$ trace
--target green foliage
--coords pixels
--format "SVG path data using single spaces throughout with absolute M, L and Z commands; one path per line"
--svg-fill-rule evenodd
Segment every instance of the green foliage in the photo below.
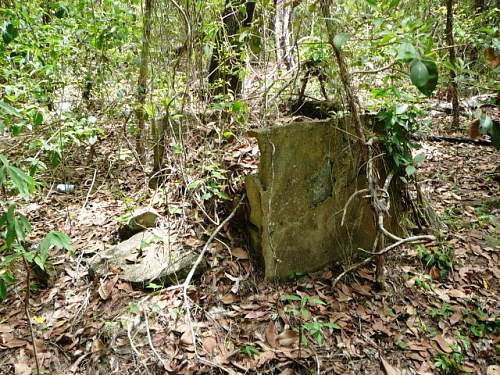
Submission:
M 244 347 L 240 348 L 240 352 L 247 356 L 247 357 L 251 357 L 250 358 L 260 353 L 260 352 L 255 346 L 249 345 L 245 345 Z
M 438 308 L 432 308 L 431 313 L 431 317 L 435 319 L 436 318 L 442 318 L 447 319 L 453 314 L 454 310 L 449 304 L 445 303 L 440 307 Z
M 454 258 L 453 249 L 449 246 L 443 245 L 429 249 L 422 245 L 418 245 L 417 249 L 419 258 L 421 259 L 425 266 L 425 267 L 429 269 L 435 266 L 439 269 L 440 275 L 443 279 L 453 268 L 453 262 Z
M 224 176 L 225 171 L 217 164 L 210 164 L 202 167 L 203 172 L 204 176 L 200 178 L 195 180 L 188 184 L 188 189 L 193 191 L 200 190 L 201 194 L 201 198 L 204 200 L 209 200 L 214 197 L 226 200 L 230 198 L 226 191 L 227 187 L 227 179 L 225 175 Z
M 455 351 L 449 354 L 442 353 L 438 353 L 434 360 L 434 364 L 435 368 L 439 370 L 443 374 L 447 375 L 460 374 L 462 366 L 463 358 L 461 351 Z
M 318 320 L 311 320 L 313 321 L 304 322 L 302 325 L 303 332 L 309 334 L 315 340 L 318 345 L 323 345 L 324 341 L 324 329 L 337 330 L 341 330 L 341 328 L 338 324 L 331 322 L 322 322 Z M 305 333 L 301 339 L 304 344 L 307 345 L 308 341 Z
M 0 154 L 0 186 L 5 186 L 13 189 L 18 192 L 24 199 L 28 199 L 35 190 L 36 190 L 37 184 L 34 179 L 15 166 L 11 165 L 5 156 Z
M 492 120 L 490 116 L 478 109 L 475 116 L 479 121 L 479 130 L 481 134 L 488 134 L 491 136 L 491 140 L 494 147 L 498 150 L 500 149 L 500 124 Z
M 21 260 L 30 264 L 35 263 L 43 270 L 47 259 L 49 250 L 54 247 L 61 249 L 71 250 L 71 242 L 69 238 L 66 234 L 55 231 L 49 232 L 41 242 L 38 248 L 30 244 L 27 237 L 31 231 L 31 224 L 25 216 L 17 212 L 17 204 L 8 202 L 6 211 L 0 214 L 0 300 L 4 300 L 7 296 L 7 286 L 16 280 L 15 275 L 16 267 Z M 32 177 L 28 175 L 18 168 L 10 164 L 5 156 L 0 155 L 0 161 L 3 165 L 0 169 L 0 186 L 9 186 L 15 192 L 19 193 L 24 199 L 28 199 L 34 191 L 36 187 L 36 183 Z
M 418 144 L 410 139 L 410 135 L 418 131 L 418 119 L 421 112 L 419 108 L 414 105 L 403 104 L 390 107 L 386 110 L 380 111 L 376 117 L 383 122 L 385 131 L 383 136 L 379 138 L 385 146 L 386 150 L 391 156 L 397 170 L 404 168 L 407 177 L 411 177 L 416 171 L 416 167 L 425 160 L 425 154 L 420 154 L 413 158 L 411 150 L 419 148 Z
M 301 296 L 297 294 L 285 294 L 281 297 L 281 301 L 298 302 L 298 308 L 295 303 L 292 308 L 287 310 L 291 312 L 295 315 L 306 319 L 310 316 L 310 312 L 308 307 L 318 305 L 325 305 L 325 302 L 320 299 L 316 297 L 313 297 L 306 295 Z

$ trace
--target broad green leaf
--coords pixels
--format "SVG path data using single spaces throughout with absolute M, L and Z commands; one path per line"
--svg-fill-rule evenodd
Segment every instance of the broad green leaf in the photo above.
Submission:
M 331 329 L 340 330 L 341 330 L 341 326 L 336 323 L 330 322 L 324 324 L 325 326 Z
M 375 7 L 377 4 L 377 0 L 365 0 L 365 2 L 369 4 L 371 6 Z
M 410 78 L 412 82 L 423 94 L 427 96 L 431 96 L 438 83 L 438 72 L 437 65 L 433 61 L 429 60 L 424 60 L 416 59 L 411 62 L 410 68 Z
M 409 62 L 419 57 L 418 51 L 416 49 L 411 43 L 405 42 L 398 47 L 398 53 L 396 59 L 402 61 Z
M 400 2 L 400 0 L 391 0 L 389 4 L 390 9 L 391 8 L 394 8 L 398 6 Z
M 14 216 L 16 205 L 14 204 L 10 204 L 7 211 L 6 216 L 7 232 L 5 238 L 6 248 L 10 248 L 14 242 L 16 238 L 15 227 L 15 214 Z
M 410 78 L 412 82 L 417 88 L 423 87 L 429 82 L 430 75 L 425 64 L 419 59 L 415 59 L 411 64 L 410 69 Z
M 36 183 L 32 177 L 28 175 L 18 168 L 13 166 L 8 166 L 6 169 L 7 174 L 11 179 L 14 186 L 19 192 L 24 199 L 28 199 L 33 191 L 34 191 L 36 187 Z
M 188 190 L 194 190 L 203 185 L 204 181 L 202 180 L 195 180 L 190 183 L 189 182 L 188 187 L 187 185 Z
M 10 22 L 5 25 L 4 30 L 2 34 L 3 41 L 7 44 L 8 44 L 14 40 L 18 35 L 18 31 L 16 27 L 11 23 Z
M 408 111 L 409 105 L 407 104 L 404 104 L 396 106 L 396 114 L 399 115 L 403 114 Z
M 35 127 L 36 127 L 40 126 L 43 122 L 43 116 L 41 112 L 40 111 L 36 111 L 33 116 L 33 123 Z
M 347 33 L 343 32 L 336 35 L 335 34 L 334 41 L 334 45 L 339 49 L 341 49 L 346 42 L 350 39 L 350 35 Z
M 411 176 L 416 173 L 416 169 L 415 166 L 411 165 L 408 165 L 406 168 L 406 172 L 407 176 Z
M 39 251 L 39 255 L 35 257 L 34 262 L 43 269 L 47 258 L 48 252 L 51 247 L 55 247 L 59 249 L 71 250 L 71 241 L 69 237 L 64 233 L 57 231 L 50 231 L 42 241 L 40 245 Z
M 19 111 L 15 108 L 5 102 L 0 100 L 0 110 L 5 114 L 20 118 L 22 117 Z
M 325 305 L 326 303 L 320 299 L 318 298 L 313 297 L 308 300 L 308 303 L 312 305 Z
M 418 165 L 423 162 L 426 158 L 427 157 L 425 153 L 424 154 L 423 152 L 418 154 L 414 157 L 413 162 L 416 165 Z

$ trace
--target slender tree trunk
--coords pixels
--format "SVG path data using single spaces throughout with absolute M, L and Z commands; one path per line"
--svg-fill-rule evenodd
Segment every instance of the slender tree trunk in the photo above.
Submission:
M 294 68 L 291 43 L 292 35 L 291 27 L 293 11 L 293 2 L 289 0 L 275 0 L 275 33 L 276 59 L 278 68 L 284 67 L 288 70 Z
M 449 61 L 452 67 L 450 71 L 450 78 L 449 87 L 451 95 L 452 103 L 452 112 L 453 118 L 452 123 L 452 127 L 457 128 L 459 124 L 459 104 L 457 88 L 455 66 L 456 68 L 456 60 L 454 43 L 453 28 L 453 0 L 446 0 L 447 15 L 446 24 L 446 33 L 448 46 L 449 56 Z
M 352 86 L 351 78 L 343 56 L 339 48 L 337 48 L 334 42 L 335 34 L 335 30 L 330 9 L 330 5 L 328 0 L 320 0 L 322 12 L 326 22 L 329 43 L 332 47 L 339 71 L 339 75 L 344 89 L 355 128 L 357 137 L 363 151 L 366 150 L 366 141 L 362 125 L 359 114 L 359 102 L 357 97 L 354 93 Z M 363 156 L 367 159 L 367 153 Z
M 241 80 L 238 71 L 244 62 L 240 60 L 241 44 L 239 41 L 238 33 L 242 27 L 250 26 L 252 21 L 255 8 L 255 1 L 238 1 L 226 0 L 225 7 L 222 17 L 223 26 L 216 38 L 216 46 L 212 55 L 209 67 L 208 78 L 209 82 L 212 86 L 211 93 L 212 95 L 232 93 L 236 97 L 241 93 L 242 87 Z M 246 13 L 239 12 L 240 6 L 244 4 Z
M 151 29 L 151 22 L 153 6 L 153 0 L 145 0 L 143 18 L 143 34 L 141 56 L 141 60 L 138 81 L 138 85 L 136 115 L 138 123 L 138 128 L 136 136 L 136 150 L 142 163 L 144 163 L 145 157 L 144 137 L 145 119 L 144 107 L 145 105 L 147 93 L 147 87 L 149 63 L 149 56 Z

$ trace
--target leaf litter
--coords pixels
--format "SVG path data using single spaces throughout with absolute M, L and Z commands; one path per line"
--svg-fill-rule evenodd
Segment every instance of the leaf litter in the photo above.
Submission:
M 498 161 L 498 152 L 481 146 L 423 142 L 427 160 L 419 174 L 421 188 L 430 193 L 432 207 L 446 223 L 444 242 L 455 254 L 452 268 L 446 277 L 441 275 L 437 266 L 428 268 L 414 247 L 387 256 L 387 287 L 383 292 L 374 289 L 374 266 L 362 268 L 351 274 L 333 289 L 331 283 L 338 270 L 327 270 L 284 284 L 265 283 L 254 268 L 249 251 L 235 232 L 228 227 L 208 251 L 209 270 L 188 289 L 193 306 L 192 326 L 199 347 L 193 348 L 191 329 L 186 319 L 181 290 L 166 288 L 144 292 L 118 280 L 115 272 L 101 280 L 89 280 L 86 263 L 97 252 L 117 241 L 117 218 L 130 210 L 130 200 L 165 209 L 164 215 L 176 218 L 168 223 L 186 246 L 200 250 L 212 227 L 195 203 L 172 199 L 164 192 L 151 193 L 144 185 L 142 174 L 131 162 L 120 170 L 110 170 L 107 159 L 97 160 L 92 168 L 74 161 L 75 179 L 85 182 L 97 167 L 95 188 L 84 205 L 88 190 L 84 183 L 78 185 L 74 194 L 48 193 L 27 211 L 38 235 L 56 227 L 72 236 L 76 255 L 57 253 L 50 257 L 58 272 L 53 286 L 32 292 L 30 304 L 41 367 L 51 374 L 70 374 L 139 373 L 146 367 L 150 373 L 185 374 L 278 374 L 285 375 L 317 373 L 388 374 L 431 374 L 436 372 L 434 364 L 439 355 L 449 356 L 459 352 L 462 359 L 462 369 L 476 373 L 496 374 L 498 346 L 499 207 L 489 203 L 499 196 L 499 184 L 487 177 Z M 8 301 L 0 306 L 0 373 L 33 374 L 34 360 L 21 298 L 14 298 L 24 285 L 21 277 Z M 240 139 L 224 146 L 224 165 L 235 177 L 256 170 L 257 147 L 251 141 Z M 192 147 L 193 158 L 203 161 L 202 151 Z M 283 295 L 297 295 L 297 300 L 282 300 Z M 323 303 L 302 303 L 313 298 Z M 242 187 L 230 186 L 235 192 Z

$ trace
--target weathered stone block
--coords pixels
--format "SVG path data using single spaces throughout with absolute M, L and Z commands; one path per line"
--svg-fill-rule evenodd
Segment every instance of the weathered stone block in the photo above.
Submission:
M 354 199 L 347 210 L 345 226 L 341 226 L 342 212 L 347 201 L 354 192 L 367 186 L 359 145 L 355 142 L 354 129 L 349 119 L 335 119 L 327 121 L 299 122 L 285 126 L 258 130 L 250 133 L 258 139 L 261 156 L 258 175 L 247 176 L 246 187 L 250 207 L 249 228 L 251 240 L 256 254 L 263 261 L 266 279 L 285 279 L 296 272 L 313 272 L 342 259 L 360 247 L 371 250 L 377 232 L 371 209 L 366 199 Z

